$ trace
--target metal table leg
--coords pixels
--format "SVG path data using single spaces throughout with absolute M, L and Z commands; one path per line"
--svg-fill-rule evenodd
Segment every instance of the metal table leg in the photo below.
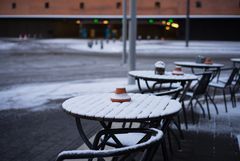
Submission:
M 154 90 L 153 88 L 152 90 L 148 83 L 146 79 L 145 82 L 145 83 L 148 89 L 148 91 L 149 89 L 152 94 Z
M 192 82 L 193 81 L 189 81 L 188 80 L 187 85 L 185 81 L 183 82 L 181 82 L 181 84 L 184 88 L 181 98 L 178 100 L 182 103 L 183 115 L 183 116 L 185 124 L 185 128 L 188 129 L 187 117 L 186 112 L 184 101 L 187 91 L 189 88 Z
M 136 78 L 137 82 L 138 88 L 141 94 L 143 94 L 144 93 L 141 87 L 140 83 L 140 79 L 138 78 Z
M 89 149 L 93 149 L 93 144 L 90 142 L 85 133 L 83 130 L 82 123 L 81 124 L 81 119 L 76 117 L 77 118 L 75 118 L 78 130 L 79 133 L 84 142 L 88 147 Z
M 191 71 L 194 75 L 195 74 L 194 67 L 191 67 Z

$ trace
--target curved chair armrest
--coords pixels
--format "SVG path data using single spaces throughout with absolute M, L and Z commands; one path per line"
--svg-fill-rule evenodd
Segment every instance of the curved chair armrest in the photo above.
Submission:
M 222 71 L 225 70 L 233 70 L 234 67 L 224 67 L 219 69 Z
M 58 154 L 56 161 L 62 161 L 66 159 L 77 159 L 96 158 L 111 157 L 118 156 L 131 153 L 134 152 L 149 148 L 149 147 L 158 144 L 161 139 L 163 135 L 163 133 L 162 131 L 157 129 L 151 128 L 152 129 L 148 129 L 155 134 L 151 136 L 151 138 L 144 142 L 131 146 L 126 147 L 118 148 L 107 150 L 76 150 L 64 151 Z
M 207 73 L 211 73 L 219 71 L 215 69 L 213 70 L 214 69 L 210 69 L 207 71 L 196 73 L 193 75 L 201 76 Z
M 174 96 L 173 100 L 174 99 L 176 98 L 174 97 L 177 97 L 179 93 L 184 89 L 182 88 L 184 87 L 180 86 L 177 88 L 171 89 L 167 91 L 159 92 L 154 95 L 158 96 L 169 95 L 176 94 L 176 96 Z

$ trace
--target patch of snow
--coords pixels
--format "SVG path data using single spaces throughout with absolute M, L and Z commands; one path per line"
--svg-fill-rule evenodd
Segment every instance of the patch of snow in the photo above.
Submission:
M 122 52 L 122 43 L 118 41 L 116 42 L 103 43 L 103 48 L 101 48 L 100 40 L 99 42 L 98 40 L 98 44 L 94 44 L 94 43 L 93 41 L 93 45 L 90 49 L 90 47 L 88 47 L 87 42 L 86 42 L 82 44 L 71 44 L 67 45 L 67 47 L 73 49 L 82 51 L 95 52 L 113 53 L 118 53 Z
M 53 50 L 61 52 L 63 50 L 62 47 L 66 50 L 73 52 L 79 53 L 79 51 L 84 51 L 80 54 L 91 52 L 111 54 L 118 54 L 122 53 L 123 47 L 122 41 L 118 40 L 112 41 L 114 40 L 103 40 L 97 39 L 93 40 L 81 39 L 30 39 L 25 42 L 21 40 L 16 39 L 15 42 L 11 42 L 0 40 L 0 50 L 11 50 L 13 44 L 15 50 L 19 49 L 22 50 L 33 49 L 37 49 L 42 52 L 42 49 L 46 50 L 45 52 Z M 216 41 L 191 41 L 189 47 L 185 47 L 185 41 L 163 40 L 136 40 L 136 53 L 144 55 L 150 55 L 166 54 L 171 55 L 176 54 L 180 55 L 185 54 L 198 55 L 200 54 L 205 55 L 212 54 L 216 55 L 216 54 L 220 55 L 228 53 L 236 55 L 237 58 L 240 53 L 240 42 Z M 88 43 L 92 40 L 92 48 L 88 47 Z M 101 47 L 103 43 L 103 48 Z M 128 49 L 128 42 L 127 47 Z
M 119 134 L 115 135 L 117 138 L 122 144 L 122 145 L 126 146 L 130 146 L 135 145 L 146 135 L 143 133 L 128 133 L 126 134 Z M 111 137 L 108 141 L 109 143 L 116 144 L 116 143 Z
M 219 114 L 217 115 L 215 110 L 212 104 L 209 104 L 210 106 L 211 119 L 209 121 L 207 114 L 206 104 L 203 104 L 206 114 L 206 118 L 204 118 L 201 111 L 199 106 L 194 108 L 194 111 L 200 115 L 199 121 L 195 124 L 188 124 L 188 130 L 192 131 L 205 132 L 209 132 L 215 134 L 220 134 L 229 133 L 232 135 L 236 136 L 240 134 L 240 128 L 239 124 L 236 123 L 240 115 L 240 111 L 239 104 L 238 106 L 239 100 L 237 103 L 237 107 L 233 108 L 230 100 L 229 99 L 227 103 L 228 111 L 226 114 L 225 110 L 224 103 L 220 96 L 219 97 L 217 102 L 216 100 L 216 104 L 218 108 Z M 180 126 L 184 127 L 184 123 Z M 186 109 L 189 110 L 191 109 Z
M 40 39 L 42 40 L 37 40 L 38 42 L 50 44 L 77 44 L 75 43 L 83 44 L 87 42 L 86 40 L 76 39 Z
M 220 102 L 219 103 L 215 101 L 219 112 L 219 116 L 227 116 L 227 117 L 240 116 L 240 109 L 238 104 L 239 102 L 238 98 L 237 100 L 237 107 L 235 107 L 233 108 L 230 100 L 230 95 L 227 95 L 228 99 L 227 97 L 227 101 L 228 112 L 225 112 L 225 107 L 224 103 L 222 99 L 224 98 L 222 98 L 223 96 L 221 95 L 219 96 L 214 97 L 216 98 L 214 99 L 222 101 Z M 212 103 L 209 101 L 210 110 L 211 116 L 215 116 L 214 117 L 218 116 L 216 113 L 215 109 Z M 206 106 L 206 102 L 204 105 L 203 103 L 203 106 L 205 110 L 206 113 L 207 111 Z M 202 112 L 200 110 L 196 110 L 196 112 L 201 114 Z M 200 109 L 199 105 L 198 107 L 194 108 L 196 109 Z M 236 94 L 237 98 L 240 96 L 238 93 L 237 95 Z
M 127 86 L 127 82 L 126 78 L 114 78 L 112 79 L 102 79 L 96 80 L 89 82 L 76 82 L 76 81 L 60 83 L 40 83 L 23 85 L 15 86 L 9 89 L 0 91 L 0 110 L 10 109 L 33 108 L 45 104 L 51 100 L 65 99 L 83 94 L 98 93 L 108 93 L 113 92 L 118 87 L 126 86 L 127 91 L 132 90 L 137 90 L 137 86 Z
M 7 42 L 9 43 L 4 42 L 4 43 L 0 41 L 0 50 L 7 50 L 11 49 L 17 45 L 15 43 L 11 43 Z

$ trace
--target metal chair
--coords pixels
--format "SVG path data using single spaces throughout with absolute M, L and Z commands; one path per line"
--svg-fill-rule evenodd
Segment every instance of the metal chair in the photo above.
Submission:
M 205 101 L 206 101 L 208 114 L 208 118 L 211 119 L 210 111 L 209 107 L 208 98 L 211 101 L 215 108 L 217 114 L 218 114 L 218 110 L 216 105 L 213 100 L 209 95 L 207 91 L 208 86 L 212 76 L 212 72 L 207 72 L 200 74 L 202 75 L 201 79 L 200 79 L 198 84 L 192 92 L 187 92 L 187 96 L 191 97 L 190 98 L 189 102 L 188 107 L 190 106 L 191 108 L 192 118 L 192 122 L 195 123 L 194 113 L 193 108 L 193 101 L 196 100 L 195 106 L 197 103 L 200 107 L 203 113 L 204 118 L 205 116 L 205 111 L 200 101 L 198 100 L 202 97 L 204 97 Z
M 184 139 L 184 137 L 181 126 L 180 116 L 178 115 L 177 115 L 173 117 L 172 116 L 171 121 L 169 125 L 166 130 L 166 131 L 168 138 L 169 145 L 171 153 L 172 151 L 173 153 L 173 149 L 171 143 L 170 134 L 172 134 L 173 138 L 174 136 L 176 143 L 177 141 L 178 149 L 181 150 L 181 145 L 179 139 L 175 133 L 173 131 L 170 125 L 173 124 L 177 129 L 179 133 L 181 138 Z M 171 96 L 172 99 L 178 99 L 178 98 L 180 94 L 183 89 L 183 87 L 181 86 L 176 87 L 178 88 L 170 88 L 167 90 L 155 93 L 153 93 L 157 96 L 162 96 L 167 95 Z M 181 98 L 178 100 L 181 101 Z
M 169 119 L 169 125 L 163 128 L 167 128 L 165 129 L 161 129 L 164 130 L 164 134 L 168 134 L 167 135 L 169 146 L 170 152 L 173 153 L 172 143 L 170 135 L 171 137 L 171 134 L 174 138 L 178 146 L 178 149 L 181 150 L 181 147 L 180 140 L 174 131 L 172 130 L 171 125 L 175 125 L 180 135 L 180 138 L 183 139 L 184 139 L 183 130 L 182 132 L 180 117 L 178 114 L 174 114 L 176 115 L 169 117 L 168 115 L 164 117 L 163 116 L 163 120 Z M 156 82 L 153 86 L 152 90 L 154 95 L 159 96 L 164 96 L 168 95 L 169 96 L 173 99 L 177 99 L 180 101 L 181 101 L 182 98 L 181 97 L 178 99 L 182 90 L 183 90 L 183 87 L 180 85 L 176 86 L 172 86 L 172 84 L 171 84 L 168 86 L 162 86 L 162 83 L 160 83 Z M 158 85 L 160 85 L 160 87 L 158 88 L 155 87 Z M 162 127 L 164 125 L 163 123 Z M 164 88 L 161 88 L 162 87 Z
M 155 128 L 160 128 L 163 132 L 164 136 L 167 135 L 168 139 L 169 146 L 172 153 L 172 146 L 170 136 L 169 134 L 171 133 L 177 142 L 178 148 L 181 149 L 180 141 L 179 140 L 173 131 L 171 130 L 170 125 L 173 121 L 174 117 L 175 117 L 179 114 L 180 110 L 173 112 L 172 113 L 172 109 L 165 109 L 165 115 L 161 117 L 161 120 L 154 121 L 148 122 L 142 122 L 140 126 L 140 128 L 146 128 L 146 127 L 150 128 L 154 127 Z M 131 146 L 138 142 L 143 136 L 139 133 L 133 133 L 129 134 L 117 134 L 115 135 L 117 139 L 118 140 L 114 140 L 114 138 L 109 139 L 106 141 L 104 141 L 104 138 L 100 138 L 104 145 L 105 144 L 112 147 L 122 147 Z M 167 153 L 165 138 L 163 138 L 161 142 L 162 150 L 163 157 L 164 161 L 168 161 L 168 151 Z M 130 140 L 129 139 L 129 138 L 134 138 Z M 177 128 L 179 128 L 177 124 Z M 118 143 L 120 142 L 121 144 Z
M 170 86 L 169 88 L 166 88 L 161 91 L 157 92 L 153 92 L 153 94 L 157 96 L 161 96 L 168 95 L 172 97 L 172 99 L 176 99 L 179 95 L 180 93 L 183 89 L 183 88 L 180 84 L 177 88 L 176 86 L 175 88 Z M 156 84 L 157 83 L 153 84 L 156 85 Z
M 216 94 L 216 89 L 221 89 L 223 93 L 224 102 L 225 106 L 225 111 L 228 112 L 226 98 L 226 90 L 228 87 L 231 95 L 232 106 L 235 107 L 236 105 L 236 101 L 235 94 L 237 90 L 239 87 L 239 77 L 238 72 L 239 74 L 239 69 L 237 68 L 226 68 L 221 70 L 221 71 L 232 70 L 230 75 L 229 76 L 226 80 L 222 79 L 219 77 L 218 81 L 214 81 L 210 82 L 209 87 L 214 88 L 213 99 L 214 101 L 215 92 Z M 233 80 L 236 78 L 237 78 L 237 80 Z
M 239 92 L 240 88 L 240 74 L 239 74 L 236 79 L 235 83 L 233 87 L 233 97 L 235 104 L 236 107 L 236 93 Z
M 141 161 L 151 161 L 153 157 L 155 151 L 158 146 L 158 145 L 162 138 L 163 134 L 164 133 L 160 130 L 152 128 L 148 129 L 112 129 L 102 130 L 99 132 L 97 134 L 94 141 L 94 150 L 76 150 L 64 151 L 58 154 L 56 161 L 62 161 L 66 159 L 89 159 L 98 158 L 102 161 L 104 161 L 104 158 L 109 157 L 113 157 L 113 161 L 127 161 L 130 156 L 131 159 L 131 155 L 136 153 L 137 152 L 143 151 Z M 128 146 L 122 146 L 120 141 L 116 138 L 115 134 L 125 134 L 127 135 L 132 133 L 139 133 L 143 134 L 143 138 L 136 143 L 136 144 Z M 118 143 L 119 147 L 113 149 L 107 150 L 101 150 L 99 149 L 104 149 L 106 141 L 110 139 L 112 139 Z M 101 137 L 105 137 L 103 141 L 99 141 Z

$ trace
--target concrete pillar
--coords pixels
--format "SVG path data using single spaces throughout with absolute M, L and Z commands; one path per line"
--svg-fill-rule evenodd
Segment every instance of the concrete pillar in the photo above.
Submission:
M 137 27 L 136 10 L 136 0 L 130 0 L 130 15 L 129 32 L 129 55 L 128 62 L 129 66 L 128 71 L 131 71 L 136 69 L 136 43 Z M 135 79 L 129 76 L 128 83 L 131 84 L 135 84 Z
M 190 17 L 189 19 L 190 11 L 190 0 L 186 0 L 186 13 L 185 28 L 185 35 L 186 47 L 190 46 L 189 45 L 189 37 L 190 33 L 189 35 L 190 31 L 189 32 L 190 28 L 190 26 L 189 28 L 190 24 Z
M 126 43 L 127 39 L 127 4 L 126 0 L 121 1 L 123 2 L 123 9 L 122 13 L 123 11 L 122 26 L 122 36 L 123 48 L 122 59 L 122 63 L 125 64 L 126 64 L 127 60 L 127 52 L 126 48 L 127 42 Z

